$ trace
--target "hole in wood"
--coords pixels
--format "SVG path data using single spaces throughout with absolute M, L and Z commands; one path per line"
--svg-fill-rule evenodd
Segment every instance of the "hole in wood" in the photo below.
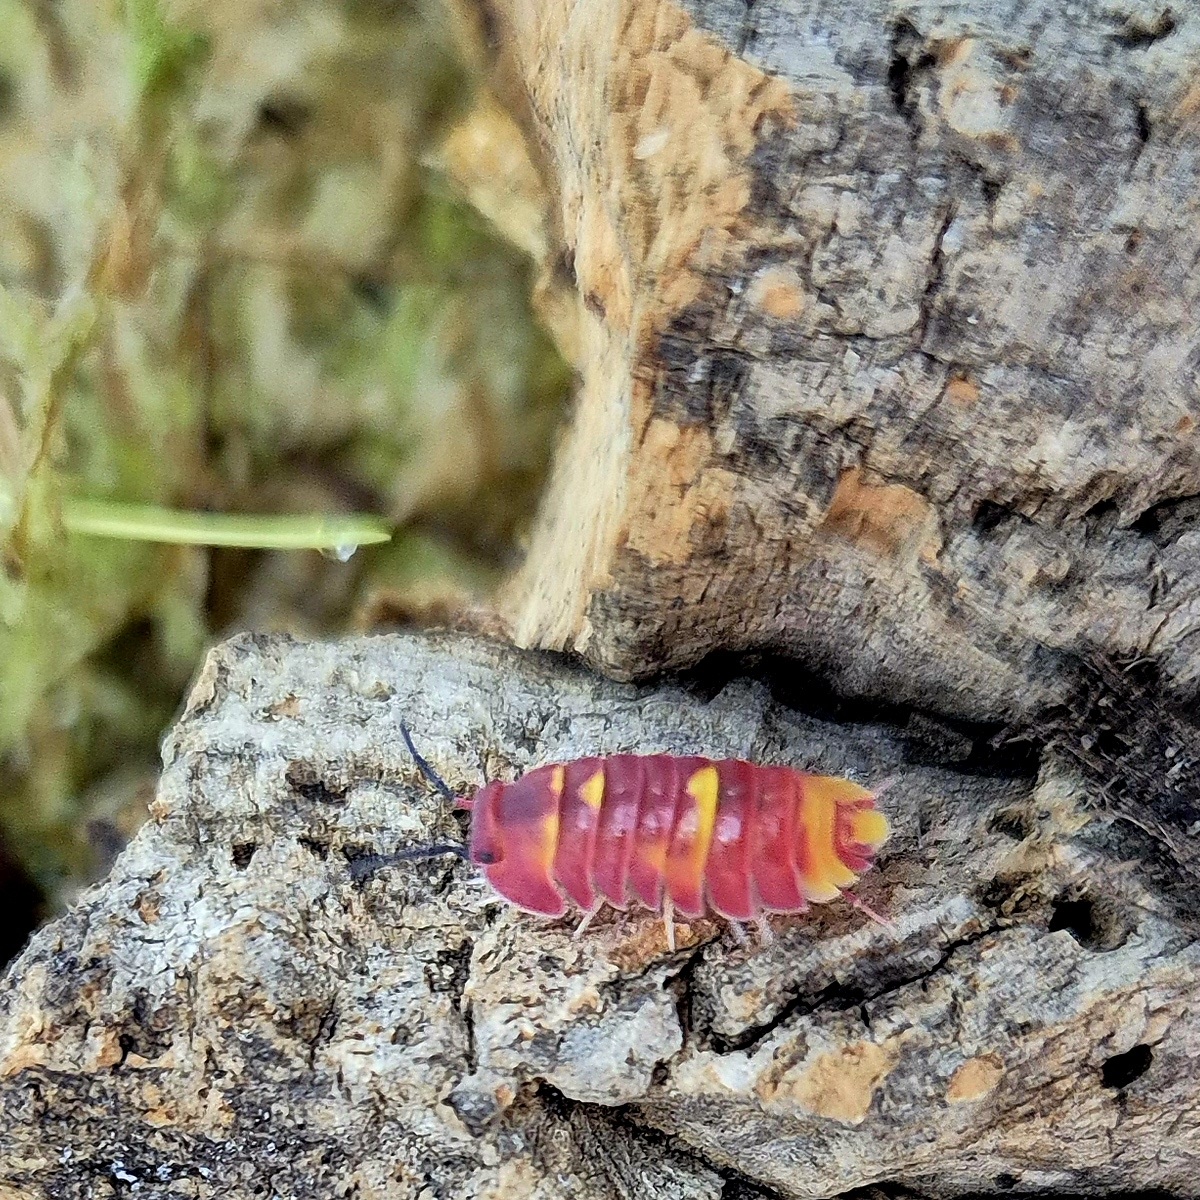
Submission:
M 308 837 L 298 837 L 297 842 L 307 851 L 316 858 L 323 861 L 327 858 L 330 844 L 328 840 Z
M 233 844 L 231 854 L 234 866 L 239 870 L 244 870 L 250 863 L 258 847 L 257 843 L 251 842 L 242 842 Z
M 1127 1052 L 1109 1058 L 1102 1066 L 1102 1082 L 1105 1087 L 1122 1090 L 1146 1072 L 1153 1061 L 1153 1055 L 1150 1047 L 1139 1043 Z
M 1078 943 L 1086 949 L 1096 952 L 1110 951 L 1124 944 L 1134 924 L 1120 905 L 1105 897 L 1098 900 L 1092 896 L 1076 894 L 1061 896 L 1053 902 L 1048 928 L 1050 932 L 1065 930 Z
M 315 764 L 302 760 L 296 760 L 289 763 L 284 774 L 288 785 L 296 794 L 311 802 L 336 805 L 345 804 L 348 788 L 344 783 L 324 778 L 321 771 Z
M 1065 930 L 1080 944 L 1087 946 L 1093 942 L 1096 932 L 1093 917 L 1093 903 L 1087 899 L 1061 900 L 1053 905 L 1049 928 L 1051 932 Z

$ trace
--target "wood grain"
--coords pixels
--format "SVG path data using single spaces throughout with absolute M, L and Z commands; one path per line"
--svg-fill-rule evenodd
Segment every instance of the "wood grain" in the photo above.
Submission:
M 35 937 L 0 983 L 0 1195 L 194 1197 L 276 1196 L 603 1200 L 646 1195 L 692 1200 L 734 1196 L 825 1197 L 886 1180 L 889 1196 L 1164 1190 L 1195 1196 L 1200 1048 L 1195 900 L 1141 866 L 1140 831 L 1094 810 L 1084 781 L 1067 767 L 1044 767 L 1039 778 L 974 774 L 919 754 L 908 731 L 880 724 L 831 722 L 779 704 L 762 684 L 738 679 L 709 692 L 605 682 L 558 659 L 455 636 L 399 636 L 320 644 L 241 636 L 213 651 L 164 750 L 165 771 L 150 819 L 99 886 Z M 456 816 L 417 772 L 398 735 L 401 720 L 455 790 L 558 759 L 630 749 L 742 756 L 894 782 L 884 799 L 896 833 L 860 891 L 895 927 L 885 930 L 844 902 L 776 921 L 774 942 L 743 944 L 718 922 L 681 923 L 675 954 L 652 914 L 604 915 L 577 941 L 570 924 L 521 915 L 491 899 L 470 867 L 453 859 L 388 865 L 389 850 L 461 838 Z
M 523 645 L 576 649 L 607 673 L 631 678 L 693 663 L 716 650 L 783 652 L 848 692 L 977 719 L 1027 719 L 1072 694 L 1081 658 L 1153 659 L 1171 696 L 1191 702 L 1200 676 L 1200 547 L 1193 527 L 1199 490 L 1200 240 L 1200 17 L 1176 6 L 1030 3 L 809 0 L 487 0 L 496 41 L 525 91 L 552 192 L 559 261 L 571 264 L 583 325 L 579 406 L 523 570 L 505 600 L 510 629 Z

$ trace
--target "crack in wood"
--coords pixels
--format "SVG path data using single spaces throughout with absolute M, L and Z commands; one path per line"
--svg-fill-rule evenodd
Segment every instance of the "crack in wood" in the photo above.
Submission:
M 862 990 L 834 982 L 815 995 L 801 992 L 790 999 L 770 1020 L 749 1028 L 736 1037 L 708 1036 L 708 1047 L 719 1055 L 750 1051 L 794 1018 L 824 1011 L 839 1012 L 866 1011 L 866 1006 L 915 984 L 929 979 L 945 969 L 955 953 L 1004 928 L 1001 924 L 990 924 L 950 942 L 933 965 L 921 971 L 897 976 L 875 990 Z M 863 1020 L 869 1028 L 869 1017 Z

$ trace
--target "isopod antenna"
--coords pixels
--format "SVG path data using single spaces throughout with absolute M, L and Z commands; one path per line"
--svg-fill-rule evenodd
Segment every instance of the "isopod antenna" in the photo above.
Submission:
M 349 862 L 349 874 L 354 881 L 361 882 L 367 880 L 379 870 L 403 861 L 422 860 L 451 855 L 464 859 L 469 857 L 466 845 L 447 843 L 415 847 L 388 853 L 368 853 L 355 855 Z
M 351 873 L 367 876 L 382 867 L 405 861 L 424 860 L 450 855 L 465 859 L 469 859 L 469 851 L 465 845 L 456 843 L 441 843 L 425 846 L 418 846 L 385 854 L 364 855 L 352 866 Z M 416 749 L 406 724 L 400 722 L 400 728 L 403 739 L 419 770 L 450 803 L 459 806 L 462 802 Z
M 394 852 L 380 856 L 390 862 L 420 860 L 443 856 L 453 855 L 466 860 L 470 856 L 466 845 L 454 843 L 446 843 L 427 846 L 412 847 L 406 850 Z
M 419 770 L 450 803 L 457 806 L 460 804 L 460 798 L 456 796 L 450 788 L 416 749 L 407 726 L 401 721 L 400 728 L 403 739 Z

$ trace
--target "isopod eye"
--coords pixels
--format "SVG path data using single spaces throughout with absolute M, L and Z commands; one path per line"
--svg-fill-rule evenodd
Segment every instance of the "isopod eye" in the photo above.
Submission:
M 485 866 L 494 865 L 503 859 L 503 844 L 496 817 L 496 800 L 503 787 L 499 782 L 493 782 L 478 791 L 473 799 L 470 856 L 472 862 Z

